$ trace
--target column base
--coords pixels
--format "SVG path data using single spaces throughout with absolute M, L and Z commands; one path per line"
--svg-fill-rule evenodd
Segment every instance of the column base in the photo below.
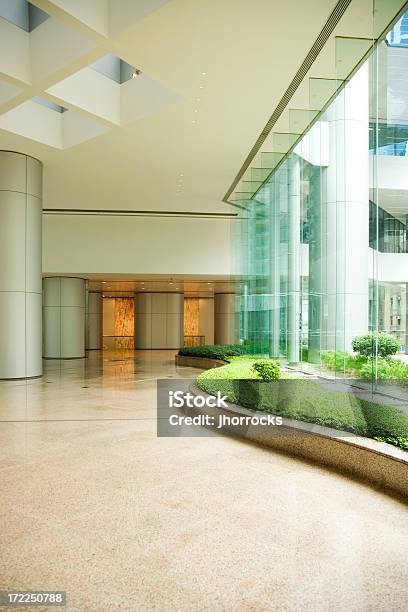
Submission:
M 45 375 L 43 374 L 38 375 L 25 377 L 18 377 L 4 378 L 0 378 L 0 381 L 6 381 L 25 380 L 32 380 L 41 378 Z
M 86 358 L 85 354 L 84 356 L 76 357 L 43 357 L 44 360 L 73 360 L 84 359 Z

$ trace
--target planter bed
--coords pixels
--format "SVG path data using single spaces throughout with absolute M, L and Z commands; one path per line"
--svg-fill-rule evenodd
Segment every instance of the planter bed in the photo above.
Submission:
M 408 497 L 408 453 L 391 445 L 351 433 L 315 424 L 282 417 L 282 425 L 277 426 L 253 425 L 238 427 L 223 426 L 222 431 L 305 459 L 310 460 L 364 480 L 374 486 Z M 258 411 L 228 402 L 228 408 L 206 408 L 205 410 L 198 408 L 190 409 L 197 414 L 209 414 L 217 418 L 221 415 L 234 416 L 265 416 L 265 411 Z M 197 395 L 208 395 L 194 383 L 191 387 L 191 392 Z

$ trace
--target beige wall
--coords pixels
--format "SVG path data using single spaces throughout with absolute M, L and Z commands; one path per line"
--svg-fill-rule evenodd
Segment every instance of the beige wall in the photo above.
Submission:
M 233 344 L 238 342 L 237 331 L 237 314 L 235 308 L 235 295 L 230 293 L 217 293 L 214 297 L 214 340 L 216 344 Z
M 114 330 L 115 326 L 115 298 L 103 298 L 103 336 L 114 336 L 115 334 Z
M 219 218 L 202 219 L 188 218 L 114 217 L 56 215 L 43 215 L 43 273 L 87 276 L 93 273 L 106 274 L 157 274 L 230 275 L 230 220 Z
M 135 349 L 178 349 L 183 345 L 184 301 L 184 296 L 180 293 L 135 293 Z
M 211 298 L 199 298 L 199 335 L 205 335 L 205 344 L 214 344 L 214 300 Z

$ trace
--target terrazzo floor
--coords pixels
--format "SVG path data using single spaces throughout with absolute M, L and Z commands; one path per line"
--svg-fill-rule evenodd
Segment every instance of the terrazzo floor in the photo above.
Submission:
M 75 611 L 246 612 L 280 611 L 343 612 L 407 611 L 408 607 L 408 532 L 407 507 L 397 499 L 325 469 L 228 437 L 156 438 L 156 377 L 195 377 L 197 370 L 174 367 L 174 351 L 114 352 L 91 352 L 88 360 L 45 362 L 45 376 L 37 380 L 0 382 L 0 476 L 1 480 L 0 529 L 0 590 L 65 590 L 68 598 L 66 609 Z M 56 610 L 61 608 L 25 608 L 25 610 Z

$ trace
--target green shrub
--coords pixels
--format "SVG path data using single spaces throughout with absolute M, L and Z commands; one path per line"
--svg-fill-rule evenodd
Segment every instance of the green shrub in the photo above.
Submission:
M 253 362 L 258 360 L 261 358 L 260 355 L 253 355 L 252 354 L 248 355 L 228 356 L 227 356 L 223 359 L 228 363 L 232 363 L 236 364 L 240 362 L 243 363 L 247 364 L 250 362 L 254 363 Z
M 186 356 L 190 356 L 223 360 L 229 356 L 235 356 L 244 355 L 246 351 L 245 347 L 241 345 L 200 345 L 202 346 L 186 347 L 182 347 L 179 351 L 179 355 Z
M 348 431 L 358 434 L 367 435 L 367 426 L 361 408 L 359 399 L 352 394 L 330 390 L 330 387 L 309 379 L 297 379 L 286 383 L 280 386 L 279 400 L 276 414 L 301 421 L 310 422 L 344 431 Z
M 376 343 L 377 345 L 377 352 L 379 357 L 386 357 L 395 354 L 399 348 L 399 342 L 394 336 L 385 332 L 374 334 L 370 332 L 370 333 L 354 338 L 352 342 L 352 347 L 354 351 L 366 357 L 372 357 L 376 355 Z
M 361 377 L 370 380 L 376 378 L 376 363 L 375 359 L 368 359 L 367 361 L 360 370 Z M 389 378 L 390 372 L 390 365 L 388 359 L 379 358 L 377 361 L 377 378 L 380 380 L 384 380 Z
M 293 374 L 282 373 L 283 381 L 264 383 L 259 373 L 254 367 L 254 358 L 232 357 L 227 365 L 205 371 L 198 376 L 197 385 L 207 393 L 215 395 L 218 391 L 227 396 L 230 402 L 238 403 L 252 409 L 268 411 L 276 415 L 321 425 L 366 436 L 395 445 L 408 451 L 408 417 L 403 411 L 392 405 L 375 403 L 356 396 L 352 393 L 332 389 L 330 385 L 307 379 L 294 377 Z M 384 359 L 384 366 L 395 367 L 394 362 L 400 360 Z M 365 365 L 369 367 L 369 360 L 365 359 Z M 407 370 L 408 366 L 400 362 Z
M 408 419 L 407 415 L 395 406 L 384 404 L 378 404 L 364 399 L 360 399 L 360 403 L 367 426 L 370 437 L 408 437 Z
M 387 380 L 404 382 L 408 382 L 408 365 L 399 359 L 385 358 L 377 358 L 377 365 L 375 359 L 368 359 L 361 369 L 360 372 L 362 378 L 365 378 L 370 380 L 376 378 L 379 380 Z
M 259 379 L 258 373 L 252 369 L 253 359 L 249 358 L 244 359 L 240 356 L 228 358 L 231 361 L 227 365 L 207 370 L 198 376 L 197 383 L 202 390 L 210 394 L 216 394 L 219 390 L 222 395 L 226 395 L 231 402 L 235 403 L 239 403 L 239 384 L 241 380 Z
M 327 351 L 321 352 L 321 362 L 329 369 L 337 371 L 357 371 L 361 369 L 361 367 L 367 363 L 367 358 L 362 355 L 352 355 L 349 353 L 339 350 L 335 351 Z
M 376 441 L 383 442 L 387 442 L 385 443 L 391 444 L 404 450 L 408 451 L 408 437 L 403 437 L 399 436 L 395 437 L 389 437 L 379 436 L 374 438 Z
M 275 360 L 262 359 L 254 362 L 252 367 L 258 374 L 261 379 L 265 381 L 278 380 L 281 376 L 281 372 L 279 363 Z

